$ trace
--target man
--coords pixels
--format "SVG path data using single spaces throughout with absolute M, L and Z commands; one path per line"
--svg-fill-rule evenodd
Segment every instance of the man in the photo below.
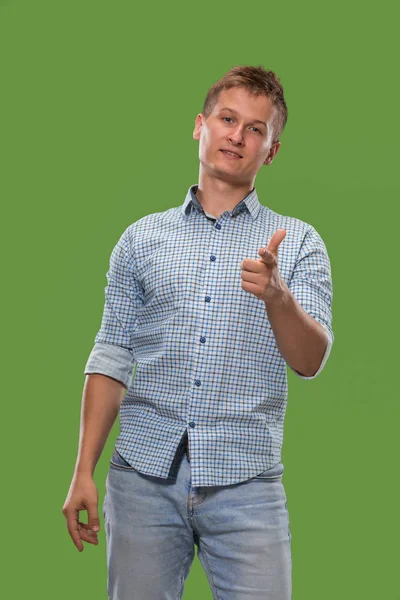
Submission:
M 280 146 L 279 138 L 288 117 L 283 88 L 275 74 L 260 67 L 234 67 L 208 91 L 203 110 L 196 118 L 193 138 L 199 141 L 199 183 L 189 188 L 183 205 L 148 215 L 127 227 L 111 253 L 102 323 L 85 369 L 87 375 L 83 395 L 79 449 L 73 480 L 63 509 L 70 535 L 80 552 L 84 541 L 96 544 L 99 529 L 98 494 L 92 475 L 110 430 L 119 412 L 121 429 L 110 462 L 103 508 L 107 540 L 108 596 L 114 600 L 156 600 L 181 598 L 185 581 L 194 557 L 195 544 L 214 596 L 220 600 L 289 600 L 291 596 L 291 539 L 281 459 L 283 424 L 287 401 L 287 366 L 304 379 L 314 379 L 324 367 L 334 340 L 331 315 L 332 289 L 330 263 L 324 242 L 312 226 L 296 218 L 281 215 L 260 203 L 253 183 L 261 166 L 271 164 Z M 88 510 L 88 524 L 79 521 L 79 510 Z M 138 367 L 132 382 L 134 364 Z

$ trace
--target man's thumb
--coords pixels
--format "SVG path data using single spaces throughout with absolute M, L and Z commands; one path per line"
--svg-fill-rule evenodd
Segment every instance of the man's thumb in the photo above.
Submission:
M 97 505 L 92 505 L 88 507 L 88 524 L 90 528 L 94 531 L 98 532 L 100 529 L 100 522 L 97 507 Z

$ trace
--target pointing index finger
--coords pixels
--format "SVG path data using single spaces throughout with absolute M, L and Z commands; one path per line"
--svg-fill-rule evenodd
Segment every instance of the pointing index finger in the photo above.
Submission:
M 286 235 L 286 230 L 282 228 L 275 231 L 266 247 L 266 249 L 276 255 L 278 251 L 278 247 L 285 237 Z

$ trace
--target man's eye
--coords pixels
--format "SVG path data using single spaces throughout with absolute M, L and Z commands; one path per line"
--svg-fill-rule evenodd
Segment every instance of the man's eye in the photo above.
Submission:
M 259 133 L 261 134 L 261 130 L 259 128 L 255 127 L 252 128 L 254 129 Z M 225 119 L 230 119 L 232 122 L 232 118 L 227 116 L 221 118 L 224 120 Z

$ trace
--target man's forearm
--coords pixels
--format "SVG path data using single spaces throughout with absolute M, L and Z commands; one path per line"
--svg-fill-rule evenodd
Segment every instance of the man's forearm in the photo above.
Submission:
M 282 281 L 282 289 L 271 299 L 264 303 L 279 351 L 287 363 L 295 370 L 307 377 L 312 376 L 319 370 L 328 342 L 327 334 L 322 325 L 313 319 L 298 303 L 286 284 Z
M 82 473 L 93 475 L 98 460 L 101 454 L 110 431 L 117 417 L 126 389 L 122 383 L 110 377 L 100 374 L 88 374 L 86 378 L 82 399 L 78 455 L 75 467 L 75 474 Z

